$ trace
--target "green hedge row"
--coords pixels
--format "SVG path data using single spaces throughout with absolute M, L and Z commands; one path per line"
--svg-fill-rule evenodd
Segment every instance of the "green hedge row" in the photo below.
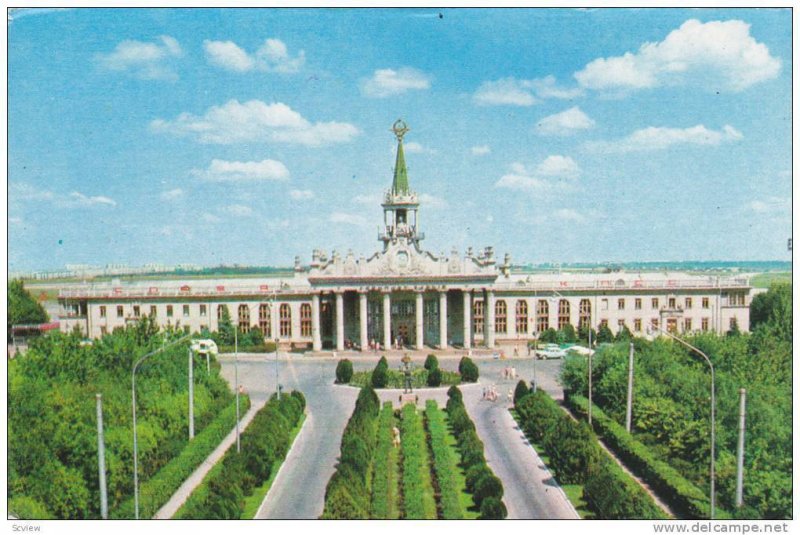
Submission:
M 469 357 L 463 356 L 459 363 L 458 369 L 459 373 L 463 382 L 477 382 L 479 375 L 479 371 L 477 365 Z
M 697 519 L 710 517 L 710 498 L 668 464 L 655 457 L 646 446 L 631 435 L 625 428 L 609 417 L 595 405 L 592 412 L 593 428 L 629 468 L 645 481 L 670 507 L 680 518 Z M 588 400 L 582 396 L 572 395 L 566 401 L 569 408 L 579 415 L 585 415 L 588 410 Z
M 392 513 L 396 511 L 397 489 L 397 482 L 394 477 L 398 453 L 393 444 L 393 429 L 396 423 L 392 402 L 386 402 L 380 412 L 378 423 L 376 450 L 373 461 L 372 496 L 370 518 L 375 519 L 392 519 L 396 518 Z
M 152 518 L 186 480 L 230 432 L 236 426 L 236 408 L 235 401 L 222 410 L 213 421 L 194 437 L 179 454 L 149 479 L 140 485 L 139 503 L 140 507 L 140 518 Z M 111 512 L 111 517 L 117 519 L 135 519 L 135 500 L 132 498 L 122 503 L 119 508 Z M 250 407 L 250 398 L 243 394 L 240 398 L 240 410 L 243 415 Z
M 329 481 L 326 489 L 324 510 L 321 519 L 368 519 L 370 508 L 370 492 L 368 481 L 375 447 L 377 420 L 380 408 L 379 399 L 372 388 L 362 388 L 357 399 L 354 411 L 345 428 L 342 438 L 339 462 L 335 472 Z
M 559 405 L 542 390 L 521 397 L 515 406 L 523 430 L 533 442 L 541 444 L 550 459 L 550 467 L 561 484 L 579 484 L 584 486 L 583 496 L 588 508 L 600 519 L 662 519 L 667 517 L 641 486 L 621 470 L 612 458 L 599 445 L 597 438 L 586 423 L 573 420 Z
M 418 413 L 415 405 L 406 404 L 401 411 L 401 445 L 403 457 L 403 471 L 402 482 L 404 519 L 437 519 L 436 503 L 430 481 L 431 472 L 429 464 L 425 433 L 421 417 Z
M 468 492 L 472 494 L 475 505 L 479 507 L 481 514 L 479 518 L 484 519 L 503 519 L 508 515 L 502 500 L 504 490 L 501 481 L 494 474 L 488 466 L 484 456 L 484 445 L 477 435 L 474 424 L 468 415 L 464 406 L 462 392 L 454 386 L 448 390 L 448 401 L 446 407 L 451 427 L 456 438 L 461 457 L 462 464 L 466 471 L 466 484 Z
M 434 400 L 428 400 L 426 404 L 425 415 L 429 434 L 432 453 L 434 470 L 439 488 L 442 519 L 463 519 L 463 512 L 459 500 L 460 490 L 457 485 L 455 477 L 457 469 L 457 462 L 446 440 L 448 430 L 442 413 Z
M 183 508 L 181 517 L 188 519 L 239 519 L 243 511 L 245 498 L 271 477 L 274 466 L 279 465 L 288 453 L 291 430 L 298 424 L 305 408 L 305 399 L 301 392 L 294 391 L 289 394 L 273 395 L 263 408 L 258 411 L 250 423 L 240 436 L 241 452 L 237 452 L 235 446 L 228 449 L 222 460 L 222 469 L 211 473 L 204 482 L 207 486 L 207 492 L 202 498 L 191 496 Z

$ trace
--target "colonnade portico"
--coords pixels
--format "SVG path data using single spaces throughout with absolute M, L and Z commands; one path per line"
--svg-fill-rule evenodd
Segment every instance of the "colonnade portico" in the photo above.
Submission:
M 316 291 L 311 294 L 311 322 L 312 350 L 319 351 L 326 347 L 339 351 L 356 347 L 365 352 L 374 344 L 380 344 L 384 349 L 395 347 L 399 337 L 402 344 L 408 344 L 421 351 L 425 346 L 446 349 L 453 344 L 468 349 L 473 347 L 473 291 L 482 291 L 487 304 L 494 301 L 493 292 L 479 289 L 438 287 L 424 289 L 416 287 L 373 288 L 347 288 Z M 485 346 L 490 348 L 494 346 L 494 324 L 492 306 L 487 306 L 483 326 L 483 338 Z M 322 324 L 323 307 L 327 307 L 328 313 L 324 330 Z M 462 296 L 459 300 L 458 291 Z

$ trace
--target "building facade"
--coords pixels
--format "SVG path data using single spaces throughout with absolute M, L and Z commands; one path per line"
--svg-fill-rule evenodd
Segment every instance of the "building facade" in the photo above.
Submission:
M 402 141 L 409 128 L 399 119 L 392 128 L 398 144 L 392 185 L 383 198 L 384 229 L 378 236 L 382 249 L 368 257 L 314 250 L 310 264 L 304 267 L 296 257 L 293 277 L 180 282 L 171 281 L 98 284 L 60 291 L 59 300 L 62 308 L 61 327 L 66 332 L 76 328 L 89 337 L 99 337 L 146 315 L 154 317 L 161 326 L 173 325 L 191 332 L 217 329 L 225 307 L 242 332 L 258 328 L 267 339 L 276 340 L 285 347 L 344 350 L 377 347 L 492 348 L 501 343 L 531 340 L 549 328 L 593 326 L 596 330 L 604 323 L 615 333 L 625 327 L 639 336 L 654 326 L 678 332 L 713 331 L 722 334 L 735 325 L 744 330 L 748 329 L 751 286 L 746 278 L 705 277 L 680 273 L 559 273 L 529 274 L 512 272 L 510 255 L 498 263 L 492 247 L 435 255 L 421 247 L 424 236 L 419 227 L 420 198 L 409 186 Z

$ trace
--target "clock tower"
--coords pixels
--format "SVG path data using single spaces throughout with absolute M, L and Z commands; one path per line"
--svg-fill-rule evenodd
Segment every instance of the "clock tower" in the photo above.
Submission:
M 392 130 L 396 137 L 398 143 L 394 175 L 391 189 L 386 192 L 383 203 L 385 231 L 378 237 L 384 244 L 384 251 L 386 251 L 391 243 L 403 242 L 412 245 L 419 251 L 419 242 L 425 237 L 418 229 L 418 215 L 419 203 L 417 194 L 410 189 L 408 179 L 403 147 L 403 137 L 410 130 L 402 119 L 398 119 L 393 125 Z

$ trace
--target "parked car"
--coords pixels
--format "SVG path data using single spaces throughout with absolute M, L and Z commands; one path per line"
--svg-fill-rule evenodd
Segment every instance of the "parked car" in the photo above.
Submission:
M 562 349 L 558 344 L 549 343 L 540 348 L 536 352 L 537 358 L 542 359 L 563 359 L 566 355 L 566 350 Z
M 218 348 L 216 344 L 213 340 L 207 339 L 202 340 L 192 340 L 191 349 L 195 352 L 202 355 L 209 354 L 216 357 L 218 354 Z

